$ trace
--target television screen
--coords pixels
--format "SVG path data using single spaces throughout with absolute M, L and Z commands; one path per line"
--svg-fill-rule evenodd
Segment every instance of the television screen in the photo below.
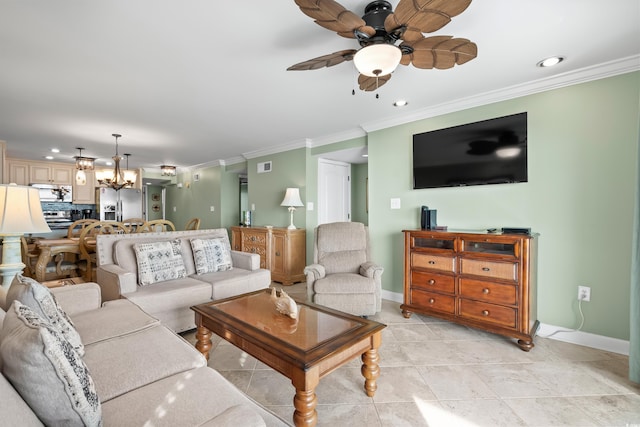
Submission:
M 414 189 L 492 184 L 527 182 L 527 112 L 413 135 L 413 167 Z

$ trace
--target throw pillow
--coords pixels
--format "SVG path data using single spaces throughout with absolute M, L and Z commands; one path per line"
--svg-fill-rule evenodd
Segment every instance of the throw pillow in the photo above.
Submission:
M 197 274 L 203 274 L 213 272 L 224 271 L 232 269 L 232 265 L 230 247 L 228 240 L 219 238 L 214 238 L 210 239 L 191 239 L 190 241 L 194 257 L 194 261 Z
M 65 338 L 82 357 L 84 354 L 84 346 L 80 336 L 73 323 L 67 314 L 59 305 L 55 297 L 48 288 L 32 278 L 25 277 L 18 273 L 13 280 L 6 297 L 6 306 L 10 306 L 12 302 L 16 300 L 29 307 L 65 337 Z
M 0 347 L 0 356 L 3 361 L 3 374 L 45 425 L 74 425 L 97 426 L 102 425 L 101 405 L 94 384 L 87 367 L 80 356 L 60 332 L 27 306 L 15 300 L 6 314 Z
M 142 286 L 164 281 L 186 277 L 186 271 L 182 257 L 182 253 L 179 239 L 173 241 L 138 243 L 134 245 L 138 270 L 139 284 Z

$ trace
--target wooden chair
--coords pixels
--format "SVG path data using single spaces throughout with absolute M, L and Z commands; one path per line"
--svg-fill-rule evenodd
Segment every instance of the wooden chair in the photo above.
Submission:
M 79 237 L 83 229 L 87 226 L 93 223 L 99 221 L 95 219 L 81 219 L 77 220 L 70 225 L 67 232 L 67 238 L 75 238 Z
M 162 219 L 154 220 L 149 221 L 142 227 L 140 232 L 157 232 L 176 231 L 175 225 L 171 221 Z
M 192 218 L 186 223 L 185 230 L 199 230 L 201 220 L 198 218 Z
M 144 219 L 140 218 L 130 218 L 122 221 L 122 224 L 127 228 L 129 233 L 134 233 L 141 232 L 141 230 L 147 222 Z
M 97 221 L 84 228 L 80 235 L 78 244 L 80 255 L 80 259 L 86 263 L 80 267 L 84 269 L 83 277 L 85 281 L 95 281 L 96 255 L 96 236 L 100 234 L 128 234 L 128 230 L 122 223 L 118 222 Z
M 29 244 L 23 235 L 21 238 L 21 256 L 23 264 L 25 264 L 23 275 L 27 277 L 35 278 L 35 268 L 39 255 L 39 251 L 35 244 Z

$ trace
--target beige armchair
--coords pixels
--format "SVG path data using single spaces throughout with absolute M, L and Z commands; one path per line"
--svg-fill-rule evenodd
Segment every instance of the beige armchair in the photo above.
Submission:
M 373 315 L 381 310 L 381 277 L 384 269 L 371 261 L 368 228 L 361 223 L 349 222 L 338 222 L 319 225 L 314 231 L 314 264 L 307 266 L 304 271 L 307 279 L 307 294 L 310 301 L 322 305 L 345 312 L 360 316 Z

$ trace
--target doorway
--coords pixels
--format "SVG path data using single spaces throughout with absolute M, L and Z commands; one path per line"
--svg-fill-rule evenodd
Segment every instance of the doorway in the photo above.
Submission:
M 318 161 L 318 224 L 334 222 L 345 222 L 351 220 L 351 164 L 338 161 L 320 158 Z

